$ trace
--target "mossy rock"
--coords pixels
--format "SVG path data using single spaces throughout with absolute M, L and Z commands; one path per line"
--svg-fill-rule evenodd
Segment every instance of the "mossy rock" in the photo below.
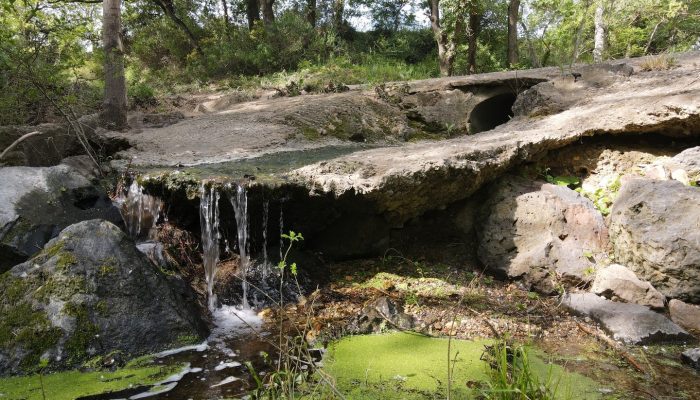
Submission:
M 195 296 L 185 284 L 176 277 L 166 276 L 135 248 L 135 244 L 117 227 L 107 221 L 91 220 L 72 225 L 64 230 L 33 259 L 17 266 L 0 276 L 0 291 L 5 295 L 0 298 L 0 375 L 32 373 L 38 370 L 51 371 L 77 367 L 92 359 L 115 352 L 131 357 L 179 346 L 184 338 L 189 342 L 203 340 L 208 330 L 202 318 L 203 312 L 196 308 Z

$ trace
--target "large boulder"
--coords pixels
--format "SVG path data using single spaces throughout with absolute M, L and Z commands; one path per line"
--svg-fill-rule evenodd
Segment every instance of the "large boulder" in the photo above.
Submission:
M 0 362 L 0 375 L 30 372 L 46 361 L 50 370 L 76 367 L 90 359 L 116 352 L 125 358 L 201 341 L 208 332 L 194 295 L 181 279 L 166 275 L 153 266 L 128 237 L 115 225 L 101 220 L 90 220 L 71 225 L 46 245 L 38 256 L 0 275 Z
M 592 285 L 591 290 L 594 293 L 615 300 L 621 300 L 625 302 L 640 304 L 655 309 L 660 310 L 665 308 L 665 296 L 659 292 L 648 282 L 640 280 L 634 273 L 624 266 L 618 264 L 614 264 L 598 271 Z
M 692 336 L 663 315 L 643 306 L 635 304 L 613 302 L 591 293 L 571 293 L 564 296 L 562 304 L 577 314 L 587 316 L 596 321 L 617 340 L 630 344 L 639 344 L 677 342 L 692 340 Z
M 677 298 L 692 303 L 700 303 L 700 190 L 675 181 L 664 181 L 645 179 L 630 179 L 623 183 L 610 215 L 610 233 L 616 261 L 625 264 L 640 277 L 648 281 L 663 294 L 670 298 Z
M 78 160 L 70 160 L 70 165 L 60 165 L 52 167 L 12 167 L 0 168 L 0 273 L 25 260 L 40 251 L 49 240 L 70 224 L 89 219 L 98 218 L 110 220 L 116 222 L 121 221 L 120 215 L 103 189 L 93 184 L 88 172 L 78 166 Z
M 608 242 L 607 231 L 603 218 L 590 201 L 574 191 L 564 187 L 541 182 L 535 182 L 516 177 L 507 177 L 497 182 L 489 199 L 486 203 L 480 226 L 477 230 L 478 238 L 478 256 L 488 271 L 510 278 L 522 278 L 540 292 L 552 293 L 558 280 L 571 284 L 591 281 L 597 259 L 603 258 Z
M 679 325 L 687 329 L 700 333 L 700 306 L 688 304 L 676 299 L 674 299 L 669 302 L 669 312 L 672 320 Z

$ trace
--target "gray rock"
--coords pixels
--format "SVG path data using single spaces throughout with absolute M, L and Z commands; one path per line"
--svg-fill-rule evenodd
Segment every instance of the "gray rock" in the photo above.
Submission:
M 696 181 L 700 180 L 700 146 L 690 148 L 683 151 L 664 163 L 667 168 L 673 170 L 679 169 L 685 171 L 691 181 Z
M 618 264 L 614 264 L 598 271 L 591 287 L 592 292 L 610 299 L 643 305 L 658 310 L 664 309 L 665 305 L 665 296 L 659 292 L 648 282 L 640 280 L 634 273 L 624 266 Z
M 607 232 L 603 218 L 590 201 L 574 191 L 564 187 L 541 182 L 534 182 L 516 177 L 508 177 L 494 184 L 494 191 L 485 205 L 480 226 L 477 230 L 478 238 L 478 256 L 488 271 L 512 278 L 520 277 L 537 290 L 546 293 L 554 292 L 554 280 L 563 279 L 565 283 L 576 284 L 591 281 L 596 258 L 601 258 L 608 243 Z
M 674 299 L 669 302 L 669 312 L 672 320 L 679 325 L 687 329 L 700 332 L 700 306 L 688 304 L 676 299 Z
M 361 313 L 351 325 L 350 331 L 357 334 L 378 333 L 386 330 L 397 329 L 411 329 L 414 325 L 414 321 L 412 317 L 403 312 L 403 307 L 397 304 L 388 297 L 381 297 L 364 306 Z
M 64 164 L 52 167 L 12 167 L 0 168 L 0 273 L 32 256 L 43 248 L 44 244 L 68 225 L 88 219 L 99 218 L 120 223 L 121 217 L 104 190 L 92 184 L 90 176 L 86 177 L 73 167 Z
M 571 293 L 565 295 L 562 304 L 578 314 L 590 317 L 602 325 L 604 329 L 612 335 L 614 339 L 631 344 L 644 344 L 664 342 L 680 342 L 693 339 L 690 335 L 680 327 L 661 314 L 655 312 L 646 307 L 637 304 L 621 303 L 611 301 L 598 296 L 592 293 Z
M 700 303 L 700 190 L 675 181 L 663 181 L 644 179 L 632 179 L 623 183 L 610 215 L 610 233 L 616 260 L 629 268 L 641 278 L 647 280 L 658 290 L 669 298 L 676 298 L 692 303 Z
M 202 313 L 190 288 L 181 279 L 164 275 L 139 252 L 132 241 L 116 225 L 100 220 L 90 220 L 71 225 L 50 242 L 38 256 L 0 275 L 0 289 L 4 295 L 0 299 L 0 374 L 31 372 L 42 358 L 48 360 L 50 370 L 76 367 L 89 359 L 116 351 L 128 357 L 154 352 L 170 347 L 202 341 L 207 332 Z
M 700 348 L 695 348 L 684 351 L 681 355 L 681 359 L 686 363 L 692 367 L 696 369 L 700 370 Z

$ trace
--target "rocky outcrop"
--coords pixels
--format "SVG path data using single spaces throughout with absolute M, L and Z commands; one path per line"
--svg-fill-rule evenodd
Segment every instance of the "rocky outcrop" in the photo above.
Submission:
M 136 248 L 133 242 L 115 225 L 101 220 L 90 220 L 71 225 L 46 245 L 39 255 L 0 276 L 0 285 L 3 295 L 0 301 L 0 374 L 30 372 L 36 368 L 43 359 L 51 370 L 78 366 L 89 359 L 116 351 L 127 357 L 153 352 L 172 346 L 202 341 L 208 331 L 189 287 L 178 278 L 168 276 L 158 270 Z
M 700 333 L 700 306 L 688 304 L 676 299 L 672 299 L 669 303 L 669 312 L 672 320 L 679 325 L 689 330 L 692 330 Z
M 644 344 L 665 342 L 680 342 L 692 340 L 692 336 L 663 315 L 655 312 L 646 307 L 635 304 L 613 302 L 591 293 L 571 293 L 564 296 L 562 304 L 577 314 L 587 316 L 599 323 L 616 339 L 631 344 Z
M 624 266 L 617 264 L 613 264 L 598 271 L 593 282 L 591 289 L 592 292 L 610 299 L 620 301 L 638 304 L 652 308 L 652 309 L 661 310 L 665 308 L 665 296 L 659 292 L 648 282 L 640 280 L 634 273 Z
M 79 221 L 96 218 L 107 219 L 116 222 L 121 221 L 121 217 L 104 190 L 94 185 L 88 172 L 75 166 L 60 165 L 52 167 L 12 167 L 0 168 L 0 273 L 32 256 L 43 248 L 44 244 L 54 237 L 65 227 Z M 80 160 L 72 159 L 71 163 L 78 165 Z
M 477 232 L 479 238 L 478 251 L 479 258 L 489 272 L 512 278 L 522 278 L 536 289 L 545 293 L 551 293 L 560 279 L 572 285 L 592 280 L 597 258 L 601 259 L 608 243 L 607 231 L 603 218 L 590 201 L 574 191 L 564 187 L 541 182 L 533 182 L 519 177 L 508 177 L 495 184 L 491 195 L 484 208 L 484 215 Z
M 610 214 L 610 232 L 616 260 L 626 265 L 641 278 L 648 281 L 663 294 L 670 298 L 676 298 L 693 303 L 700 303 L 700 190 L 675 181 L 664 181 L 644 179 L 631 179 L 623 184 Z

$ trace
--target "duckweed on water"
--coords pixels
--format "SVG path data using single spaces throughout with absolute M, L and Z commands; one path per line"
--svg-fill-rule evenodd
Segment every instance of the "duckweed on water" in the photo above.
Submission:
M 71 371 L 45 375 L 40 379 L 39 375 L 4 378 L 0 378 L 0 399 L 16 399 L 36 400 L 48 399 L 55 400 L 70 400 L 81 397 L 123 390 L 135 387 L 152 385 L 182 369 L 183 365 L 154 365 L 151 361 L 143 365 L 126 367 L 113 372 L 98 371 L 88 372 Z M 44 393 L 42 394 L 42 380 Z
M 338 387 L 350 399 L 422 399 L 445 395 L 447 384 L 447 358 L 448 340 L 443 338 L 433 338 L 417 334 L 401 333 L 347 337 L 331 345 L 326 360 L 326 371 L 336 379 Z M 477 392 L 469 388 L 478 386 L 487 379 L 488 366 L 481 358 L 485 346 L 493 342 L 488 340 L 451 340 L 451 359 L 455 360 L 451 399 L 477 399 Z M 558 383 L 558 399 L 600 399 L 596 382 L 581 375 L 567 372 L 561 366 L 549 364 L 532 354 L 530 358 L 531 368 L 543 379 L 555 379 Z

